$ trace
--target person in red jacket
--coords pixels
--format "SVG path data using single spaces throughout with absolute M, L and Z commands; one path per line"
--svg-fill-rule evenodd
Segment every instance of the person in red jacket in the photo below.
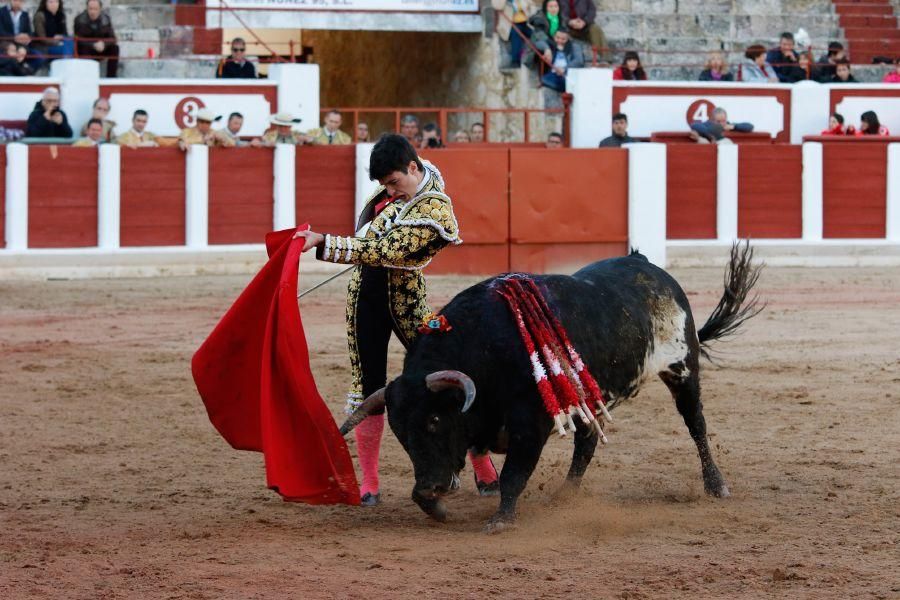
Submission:
M 626 51 L 622 64 L 613 71 L 613 80 L 647 80 L 647 76 L 641 64 L 638 53 L 634 51 Z

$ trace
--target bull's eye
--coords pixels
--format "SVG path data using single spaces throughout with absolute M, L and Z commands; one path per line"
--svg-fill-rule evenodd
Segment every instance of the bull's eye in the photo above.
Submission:
M 433 415 L 429 418 L 427 426 L 427 430 L 432 433 L 436 432 L 440 421 L 438 415 Z

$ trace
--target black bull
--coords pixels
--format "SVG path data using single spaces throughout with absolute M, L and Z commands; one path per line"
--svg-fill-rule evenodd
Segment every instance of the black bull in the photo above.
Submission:
M 386 405 L 390 426 L 413 462 L 415 481 L 412 498 L 427 514 L 442 522 L 447 516 L 441 497 L 449 491 L 454 475 L 463 468 L 467 449 L 507 453 L 500 477 L 501 502 L 487 527 L 492 531 L 514 522 L 516 503 L 534 469 L 554 425 L 539 396 L 528 355 L 507 304 L 493 288 L 495 279 L 486 280 L 461 292 L 442 310 L 453 331 L 420 336 L 407 352 L 402 375 L 371 396 L 340 428 L 345 435 L 375 407 Z M 700 355 L 706 355 L 705 343 L 729 335 L 761 309 L 746 298 L 759 277 L 759 268 L 751 265 L 752 249 L 734 246 L 726 273 L 724 295 L 704 326 L 697 332 L 688 299 L 676 280 L 638 253 L 593 263 L 571 276 L 557 275 L 533 276 L 599 385 L 610 409 L 636 394 L 648 376 L 658 375 L 669 389 L 699 452 L 705 492 L 718 497 L 729 496 L 728 488 L 710 453 L 700 397 Z M 566 484 L 577 487 L 594 454 L 598 439 L 596 431 L 576 419 L 574 450 Z

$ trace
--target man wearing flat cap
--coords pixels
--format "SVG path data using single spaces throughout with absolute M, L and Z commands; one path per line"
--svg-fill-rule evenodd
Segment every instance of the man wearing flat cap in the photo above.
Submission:
M 186 151 L 190 145 L 198 144 L 213 147 L 234 147 L 235 143 L 233 139 L 225 135 L 220 131 L 212 129 L 212 123 L 222 118 L 218 115 L 207 109 L 201 109 L 195 114 L 196 126 L 183 129 L 178 139 L 178 146 L 181 150 Z
M 269 121 L 274 127 L 265 133 L 262 138 L 262 144 L 267 147 L 272 147 L 278 144 L 286 144 L 301 145 L 309 142 L 309 138 L 302 133 L 292 130 L 294 124 L 299 123 L 301 119 L 295 118 L 289 113 L 278 113 L 270 117 Z

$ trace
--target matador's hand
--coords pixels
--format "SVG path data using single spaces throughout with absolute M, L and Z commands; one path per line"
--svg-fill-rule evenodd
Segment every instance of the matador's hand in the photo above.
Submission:
M 324 241 L 324 235 L 310 230 L 296 231 L 292 239 L 305 238 L 305 240 L 302 252 L 304 252 L 320 244 Z

